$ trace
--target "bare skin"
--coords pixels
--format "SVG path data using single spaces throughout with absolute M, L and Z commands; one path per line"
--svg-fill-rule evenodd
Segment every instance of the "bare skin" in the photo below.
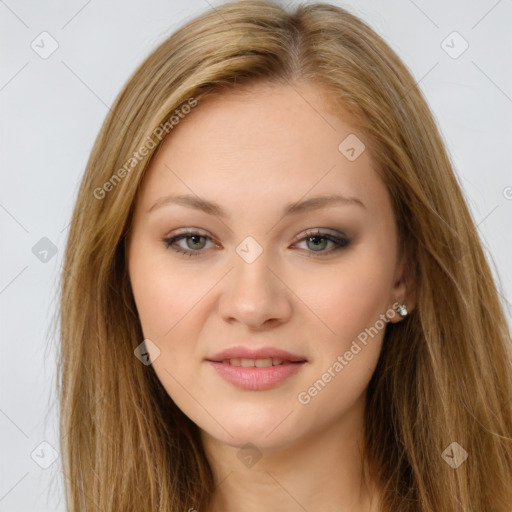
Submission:
M 217 486 L 208 512 L 269 511 L 375 512 L 380 510 L 377 486 L 363 478 L 360 453 L 366 390 L 378 360 L 387 321 L 401 322 L 392 305 L 405 303 L 411 311 L 413 298 L 406 274 L 405 260 L 398 257 L 395 221 L 389 193 L 375 171 L 368 149 L 352 161 L 337 147 L 350 133 L 363 138 L 345 119 L 329 114 L 322 98 L 322 90 L 303 82 L 296 91 L 288 86 L 256 86 L 246 93 L 224 94 L 202 102 L 171 133 L 152 160 L 138 196 L 128 247 L 130 277 L 143 332 L 160 350 L 152 365 L 163 386 L 182 411 L 198 425 Z M 219 351 L 240 345 L 251 348 L 276 347 L 304 357 L 299 371 L 268 390 L 244 390 L 221 377 L 208 359 Z M 333 194 L 356 198 L 355 202 L 334 203 L 283 217 L 284 208 L 290 203 Z M 181 193 L 215 202 L 225 210 L 226 217 L 160 199 Z M 353 342 L 372 325 L 379 332 L 355 349 Z M 166 244 L 165 239 L 182 234 L 184 229 L 197 233 Z M 324 233 L 345 240 L 341 245 L 326 238 Z M 192 257 L 179 253 L 179 249 L 195 253 Z M 250 442 L 256 449 L 243 448 Z

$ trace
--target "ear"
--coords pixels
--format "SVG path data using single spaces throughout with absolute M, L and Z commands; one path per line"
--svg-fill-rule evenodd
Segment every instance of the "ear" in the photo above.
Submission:
M 416 284 L 412 264 L 411 265 L 413 255 L 411 250 L 406 250 L 402 256 L 401 260 L 397 266 L 394 279 L 394 284 L 391 291 L 390 302 L 386 315 L 390 323 L 399 323 L 408 317 L 403 317 L 398 313 L 397 308 L 400 305 L 405 305 L 409 315 L 416 305 Z M 394 313 L 388 314 L 392 311 Z

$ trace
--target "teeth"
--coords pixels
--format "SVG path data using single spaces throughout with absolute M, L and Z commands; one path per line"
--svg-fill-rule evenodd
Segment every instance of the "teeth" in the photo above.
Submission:
M 251 359 L 240 358 L 236 358 L 234 359 L 227 359 L 222 361 L 223 364 L 229 364 L 233 366 L 250 367 L 261 367 L 259 368 L 281 365 L 283 362 L 283 360 L 278 358 Z
M 268 358 L 264 359 L 259 359 L 255 360 L 255 362 L 254 366 L 259 367 L 268 367 L 273 366 L 273 362 L 272 358 Z

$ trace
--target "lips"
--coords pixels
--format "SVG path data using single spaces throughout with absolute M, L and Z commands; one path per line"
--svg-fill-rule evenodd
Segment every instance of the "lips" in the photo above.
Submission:
M 227 349 L 208 358 L 207 361 L 223 379 L 241 389 L 253 391 L 271 389 L 298 372 L 307 361 L 303 356 L 279 349 L 273 348 L 250 349 L 246 347 L 239 346 Z
M 281 349 L 271 347 L 265 348 L 254 349 L 241 346 L 239 346 L 226 349 L 207 358 L 210 361 L 215 362 L 219 362 L 235 360 L 257 360 L 272 359 L 273 361 L 278 360 L 282 362 L 304 362 L 308 360 L 304 357 Z

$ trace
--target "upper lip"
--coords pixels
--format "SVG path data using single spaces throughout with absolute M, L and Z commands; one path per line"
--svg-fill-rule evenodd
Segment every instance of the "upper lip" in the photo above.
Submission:
M 236 346 L 224 350 L 213 355 L 207 358 L 209 361 L 220 362 L 224 360 L 235 359 L 261 359 L 274 358 L 292 362 L 302 362 L 307 361 L 305 357 L 280 349 L 272 347 L 252 348 L 241 346 Z

